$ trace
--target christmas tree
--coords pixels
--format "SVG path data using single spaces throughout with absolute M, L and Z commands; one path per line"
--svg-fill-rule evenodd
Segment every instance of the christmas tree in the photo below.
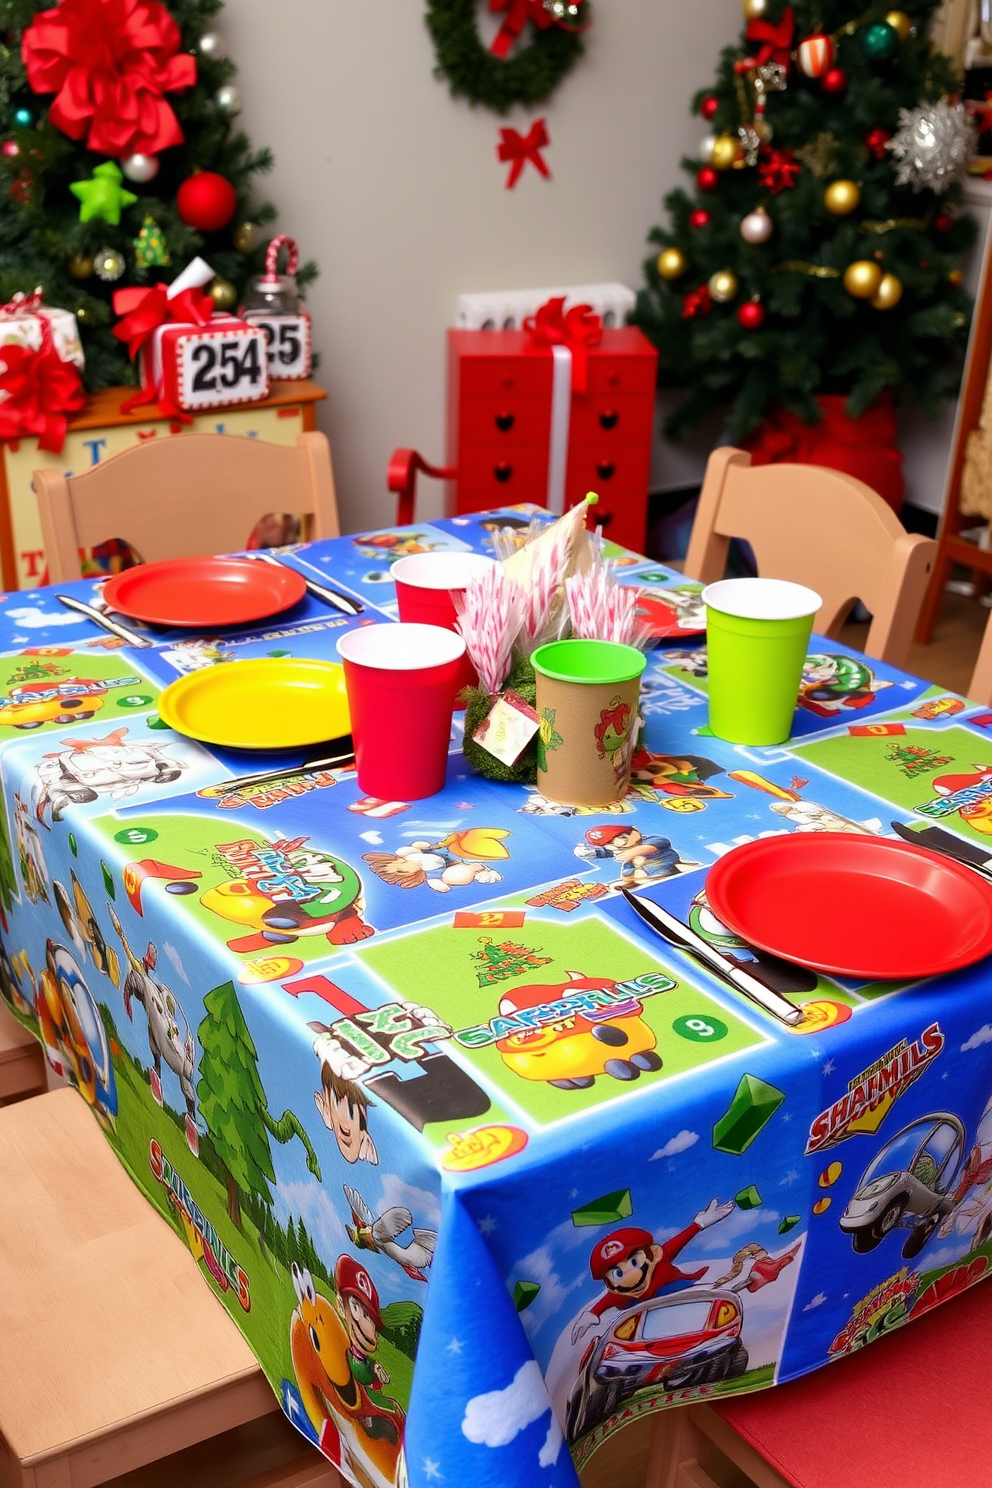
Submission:
M 251 275 L 262 271 L 267 227 L 277 215 L 271 204 L 251 202 L 252 179 L 273 166 L 269 150 L 253 150 L 246 135 L 232 124 L 242 105 L 216 20 L 222 0 L 85 0 L 65 0 L 54 10 L 42 0 L 0 0 L 0 283 L 0 302 L 41 287 L 45 304 L 75 313 L 86 355 L 85 384 L 90 390 L 137 380 L 125 346 L 113 336 L 112 294 L 118 287 L 171 281 L 195 255 L 202 255 L 218 275 L 208 289 L 218 310 L 236 308 Z M 316 273 L 309 264 L 298 275 L 303 283 Z
M 661 251 L 646 264 L 647 287 L 639 295 L 634 318 L 659 348 L 661 384 L 687 390 L 667 427 L 675 437 L 717 407 L 727 411 L 730 436 L 739 443 L 769 414 L 784 408 L 811 425 L 822 417 L 821 396 L 841 393 L 853 419 L 889 396 L 911 392 L 930 417 L 956 391 L 971 305 L 961 286 L 961 257 L 974 240 L 974 224 L 956 210 L 973 129 L 954 96 L 957 84 L 952 62 L 933 48 L 926 32 L 939 0 L 916 0 L 903 12 L 856 0 L 744 0 L 745 23 L 741 40 L 721 53 L 715 86 L 697 92 L 692 105 L 710 134 L 683 167 L 694 179 L 695 191 L 675 190 L 664 199 L 671 223 L 650 232 Z

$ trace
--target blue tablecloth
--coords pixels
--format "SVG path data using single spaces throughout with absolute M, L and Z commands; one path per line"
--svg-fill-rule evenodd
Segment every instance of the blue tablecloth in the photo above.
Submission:
M 358 1483 L 576 1486 L 576 1469 L 625 1420 L 687 1401 L 762 1388 L 828 1364 L 983 1277 L 992 1257 L 992 1015 L 988 966 L 900 987 L 829 978 L 757 953 L 719 924 L 705 900 L 706 870 L 734 845 L 771 833 L 831 830 L 892 834 L 894 824 L 982 861 L 992 847 L 992 714 L 829 641 L 815 639 L 788 748 L 737 748 L 706 735 L 706 655 L 696 634 L 651 653 L 641 702 L 646 729 L 627 800 L 612 813 L 555 808 L 530 789 L 486 783 L 467 772 L 455 734 L 445 792 L 415 804 L 364 798 L 352 773 L 308 767 L 306 751 L 267 757 L 201 747 L 160 725 L 157 693 L 181 672 L 249 656 L 331 657 L 343 628 L 396 617 L 389 563 L 404 551 L 489 546 L 492 522 L 476 516 L 302 546 L 286 561 L 361 597 L 365 613 L 348 620 L 315 599 L 242 634 L 155 633 L 152 649 L 124 648 L 44 591 L 6 595 L 0 605 L 0 754 L 6 822 L 0 854 L 1 991 L 17 1017 L 41 1036 L 52 1064 L 79 1086 L 135 1180 L 183 1237 L 262 1363 L 290 1418 Z M 805 1013 L 792 1029 L 642 926 L 618 891 L 635 886 Z M 697 585 L 615 549 L 618 573 L 646 588 L 651 611 L 692 622 Z M 66 590 L 91 600 L 99 590 L 83 581 Z

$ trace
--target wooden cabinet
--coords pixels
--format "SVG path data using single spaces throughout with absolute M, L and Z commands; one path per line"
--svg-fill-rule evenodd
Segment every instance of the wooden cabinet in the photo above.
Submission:
M 136 443 L 157 437 L 180 437 L 184 431 L 224 433 L 258 438 L 276 444 L 292 444 L 299 433 L 315 427 L 315 404 L 327 394 L 311 381 L 272 382 L 269 398 L 259 402 L 197 415 L 186 425 L 155 415 L 154 406 L 126 414 L 120 412 L 120 404 L 135 392 L 133 388 L 115 387 L 92 395 L 84 412 L 69 420 L 66 440 L 59 455 L 39 450 L 36 437 L 0 440 L 0 574 L 4 591 L 32 588 L 48 582 L 40 525 L 31 478 L 36 468 L 59 468 L 69 475 L 78 473 Z M 106 534 L 126 538 L 127 534 Z
M 548 471 L 551 448 L 553 361 L 549 348 L 535 348 L 523 331 L 449 331 L 448 338 L 448 403 L 447 464 L 458 471 L 448 488 L 447 512 L 452 515 L 525 501 L 548 505 Z M 609 539 L 642 552 L 645 539 L 657 353 L 637 328 L 604 329 L 601 344 L 588 352 L 588 386 L 584 393 L 571 392 L 564 506 L 572 506 L 592 489 L 601 495 L 596 515 Z

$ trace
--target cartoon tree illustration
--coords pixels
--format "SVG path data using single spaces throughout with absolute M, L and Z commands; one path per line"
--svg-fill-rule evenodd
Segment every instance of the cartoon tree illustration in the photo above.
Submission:
M 201 1113 L 226 1174 L 228 1216 L 240 1229 L 242 1195 L 254 1194 L 267 1207 L 274 1201 L 268 1184 L 275 1181 L 268 1136 L 283 1144 L 298 1136 L 306 1151 L 308 1169 L 320 1182 L 321 1174 L 318 1159 L 297 1116 L 289 1109 L 277 1120 L 271 1116 L 257 1067 L 257 1053 L 231 980 L 213 989 L 204 999 L 206 1016 L 197 1029 L 201 1052 L 197 1096 Z

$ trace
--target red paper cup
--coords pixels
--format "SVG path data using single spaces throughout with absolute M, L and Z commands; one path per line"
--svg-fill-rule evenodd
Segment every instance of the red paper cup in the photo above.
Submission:
M 402 623 L 362 626 L 340 637 L 336 647 L 343 661 L 360 789 L 367 795 L 385 799 L 417 800 L 438 793 L 444 786 L 454 704 L 465 644 L 461 636 L 438 626 Z
M 401 622 L 433 625 L 455 631 L 457 616 L 453 595 L 464 592 L 469 583 L 480 577 L 494 564 L 494 560 L 473 553 L 444 552 L 411 555 L 400 559 L 392 566 L 391 575 L 395 582 Z M 465 687 L 478 685 L 478 676 L 467 655 L 463 658 L 456 694 Z M 461 709 L 465 704 L 456 701 L 456 708 Z

